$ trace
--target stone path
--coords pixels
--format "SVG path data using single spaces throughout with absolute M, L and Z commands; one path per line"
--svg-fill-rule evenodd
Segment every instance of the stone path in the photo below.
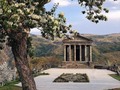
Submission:
M 109 76 L 108 74 L 113 74 L 115 73 L 107 70 L 91 69 L 63 69 L 53 68 L 55 69 L 50 69 L 43 71 L 50 74 L 50 75 L 39 76 L 35 78 L 36 83 L 37 87 L 38 90 L 106 90 L 112 88 L 116 88 L 120 87 L 120 81 L 118 81 Z M 53 80 L 57 77 L 63 73 L 86 73 L 88 76 L 90 80 L 90 82 L 88 83 L 75 83 L 71 82 L 67 83 L 53 83 Z

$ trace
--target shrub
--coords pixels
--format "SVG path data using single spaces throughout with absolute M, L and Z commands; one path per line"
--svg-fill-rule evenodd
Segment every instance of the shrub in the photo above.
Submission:
M 77 74 L 67 73 L 65 74 L 64 72 L 63 74 L 56 78 L 53 82 L 89 82 L 89 79 L 87 75 L 86 74 L 82 74 L 78 73 Z

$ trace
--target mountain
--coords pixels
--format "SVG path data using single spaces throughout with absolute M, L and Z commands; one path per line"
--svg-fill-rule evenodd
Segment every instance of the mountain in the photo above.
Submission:
M 92 39 L 94 41 L 93 48 L 93 60 L 96 61 L 98 62 L 96 63 L 107 64 L 116 64 L 116 63 L 120 64 L 120 58 L 119 60 L 120 56 L 120 33 L 113 33 L 115 34 L 101 35 L 82 35 Z
M 117 34 L 100 35 L 84 34 L 80 34 L 85 37 L 90 38 L 94 41 L 93 46 L 93 61 L 97 63 L 97 62 L 103 64 L 107 64 L 108 62 L 112 64 L 116 63 L 120 63 L 120 59 L 119 61 L 120 55 L 120 33 L 115 33 Z M 63 59 L 63 51 L 62 40 L 60 39 L 58 39 L 54 41 L 48 40 L 41 37 L 41 36 L 32 35 L 31 34 L 32 40 L 33 38 L 32 43 L 35 53 L 35 57 L 42 57 L 55 56 L 59 57 Z M 10 63 L 11 65 L 13 58 L 13 56 L 9 47 L 6 46 L 4 50 L 0 51 L 0 62 L 2 65 L 2 62 L 6 61 Z
M 100 35 L 85 34 L 81 34 L 81 35 L 91 39 L 94 41 L 93 44 L 93 61 L 98 64 L 100 63 L 101 64 L 114 64 L 119 63 L 120 65 L 120 59 L 119 61 L 120 55 L 120 33 L 115 33 L 117 34 Z M 63 58 L 63 51 L 62 40 L 60 39 L 53 41 L 48 40 L 41 38 L 43 37 L 37 36 L 33 38 L 33 46 L 35 46 L 35 56 L 39 57 L 44 56 L 61 56 L 59 57 Z M 37 45 L 36 43 L 37 41 Z
M 45 56 L 43 57 L 50 56 L 62 56 L 63 51 L 62 46 L 61 40 L 57 41 L 58 40 L 54 41 L 48 40 L 43 38 L 40 36 L 33 36 L 32 34 L 32 40 L 33 38 L 32 43 L 35 53 L 35 57 L 40 57 Z

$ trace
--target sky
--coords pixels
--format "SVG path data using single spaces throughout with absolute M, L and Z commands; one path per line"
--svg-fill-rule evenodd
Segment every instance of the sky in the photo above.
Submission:
M 55 13 L 57 14 L 63 12 L 66 18 L 67 22 L 67 24 L 71 24 L 73 30 L 77 30 L 80 34 L 91 34 L 104 35 L 114 33 L 120 33 L 120 0 L 115 1 L 113 0 L 106 0 L 105 5 L 104 3 L 104 7 L 108 8 L 109 9 L 109 13 L 105 14 L 108 18 L 108 21 L 104 22 L 106 21 L 101 21 L 97 24 L 90 21 L 85 18 L 85 15 L 84 15 L 80 12 L 83 11 L 83 8 L 79 6 L 78 2 L 76 1 L 78 0 L 51 0 L 51 2 L 45 5 L 45 8 L 48 10 L 50 10 L 54 4 L 55 3 L 59 3 L 59 5 Z M 40 32 L 38 31 L 37 31 L 34 29 L 33 28 L 32 33 L 37 34 Z

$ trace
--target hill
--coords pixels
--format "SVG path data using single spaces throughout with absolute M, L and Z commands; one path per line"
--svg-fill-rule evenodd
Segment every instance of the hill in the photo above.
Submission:
M 120 52 L 120 33 L 115 33 L 117 34 L 100 35 L 94 35 L 86 34 L 82 34 L 82 36 L 84 36 L 88 38 L 90 38 L 94 41 L 93 46 L 93 61 L 96 63 L 107 64 L 111 64 L 120 63 L 120 59 L 119 61 L 120 55 L 119 56 Z M 44 39 L 43 38 L 39 36 L 38 38 L 37 36 L 33 38 L 33 46 L 35 46 L 35 56 L 39 57 L 44 56 L 58 56 L 62 58 L 63 58 L 63 48 L 62 43 L 60 39 L 55 41 L 52 41 Z
M 93 60 L 94 62 L 98 62 L 102 64 L 105 64 L 109 62 L 112 64 L 115 63 L 120 63 L 120 59 L 119 61 L 120 55 L 119 56 L 120 52 L 120 33 L 115 34 L 101 35 L 82 34 L 80 35 L 90 38 L 94 41 L 93 46 Z M 47 40 L 41 37 L 42 36 L 31 35 L 33 39 L 32 42 L 33 47 L 35 52 L 35 57 L 42 57 L 55 56 L 59 57 L 63 59 L 63 48 L 61 39 L 55 40 L 56 41 Z M 0 61 L 1 63 L 5 61 L 9 61 L 10 62 L 13 58 L 13 56 L 9 47 L 5 47 L 5 49 L 1 51 L 0 52 Z
M 119 60 L 120 56 L 119 53 L 120 55 L 120 33 L 114 33 L 116 34 L 101 35 L 84 35 L 82 36 L 87 36 L 87 37 L 92 39 L 94 41 L 93 50 L 93 60 L 99 62 L 97 63 L 105 64 L 109 64 L 107 63 L 112 64 L 119 63 L 120 65 L 120 58 Z
M 32 43 L 35 53 L 35 57 L 41 57 L 45 56 L 43 57 L 50 56 L 59 56 L 63 57 L 63 53 L 62 55 L 63 52 L 61 40 L 59 41 L 53 41 L 45 39 L 40 36 L 36 36 L 32 35 L 32 40 L 33 38 Z

